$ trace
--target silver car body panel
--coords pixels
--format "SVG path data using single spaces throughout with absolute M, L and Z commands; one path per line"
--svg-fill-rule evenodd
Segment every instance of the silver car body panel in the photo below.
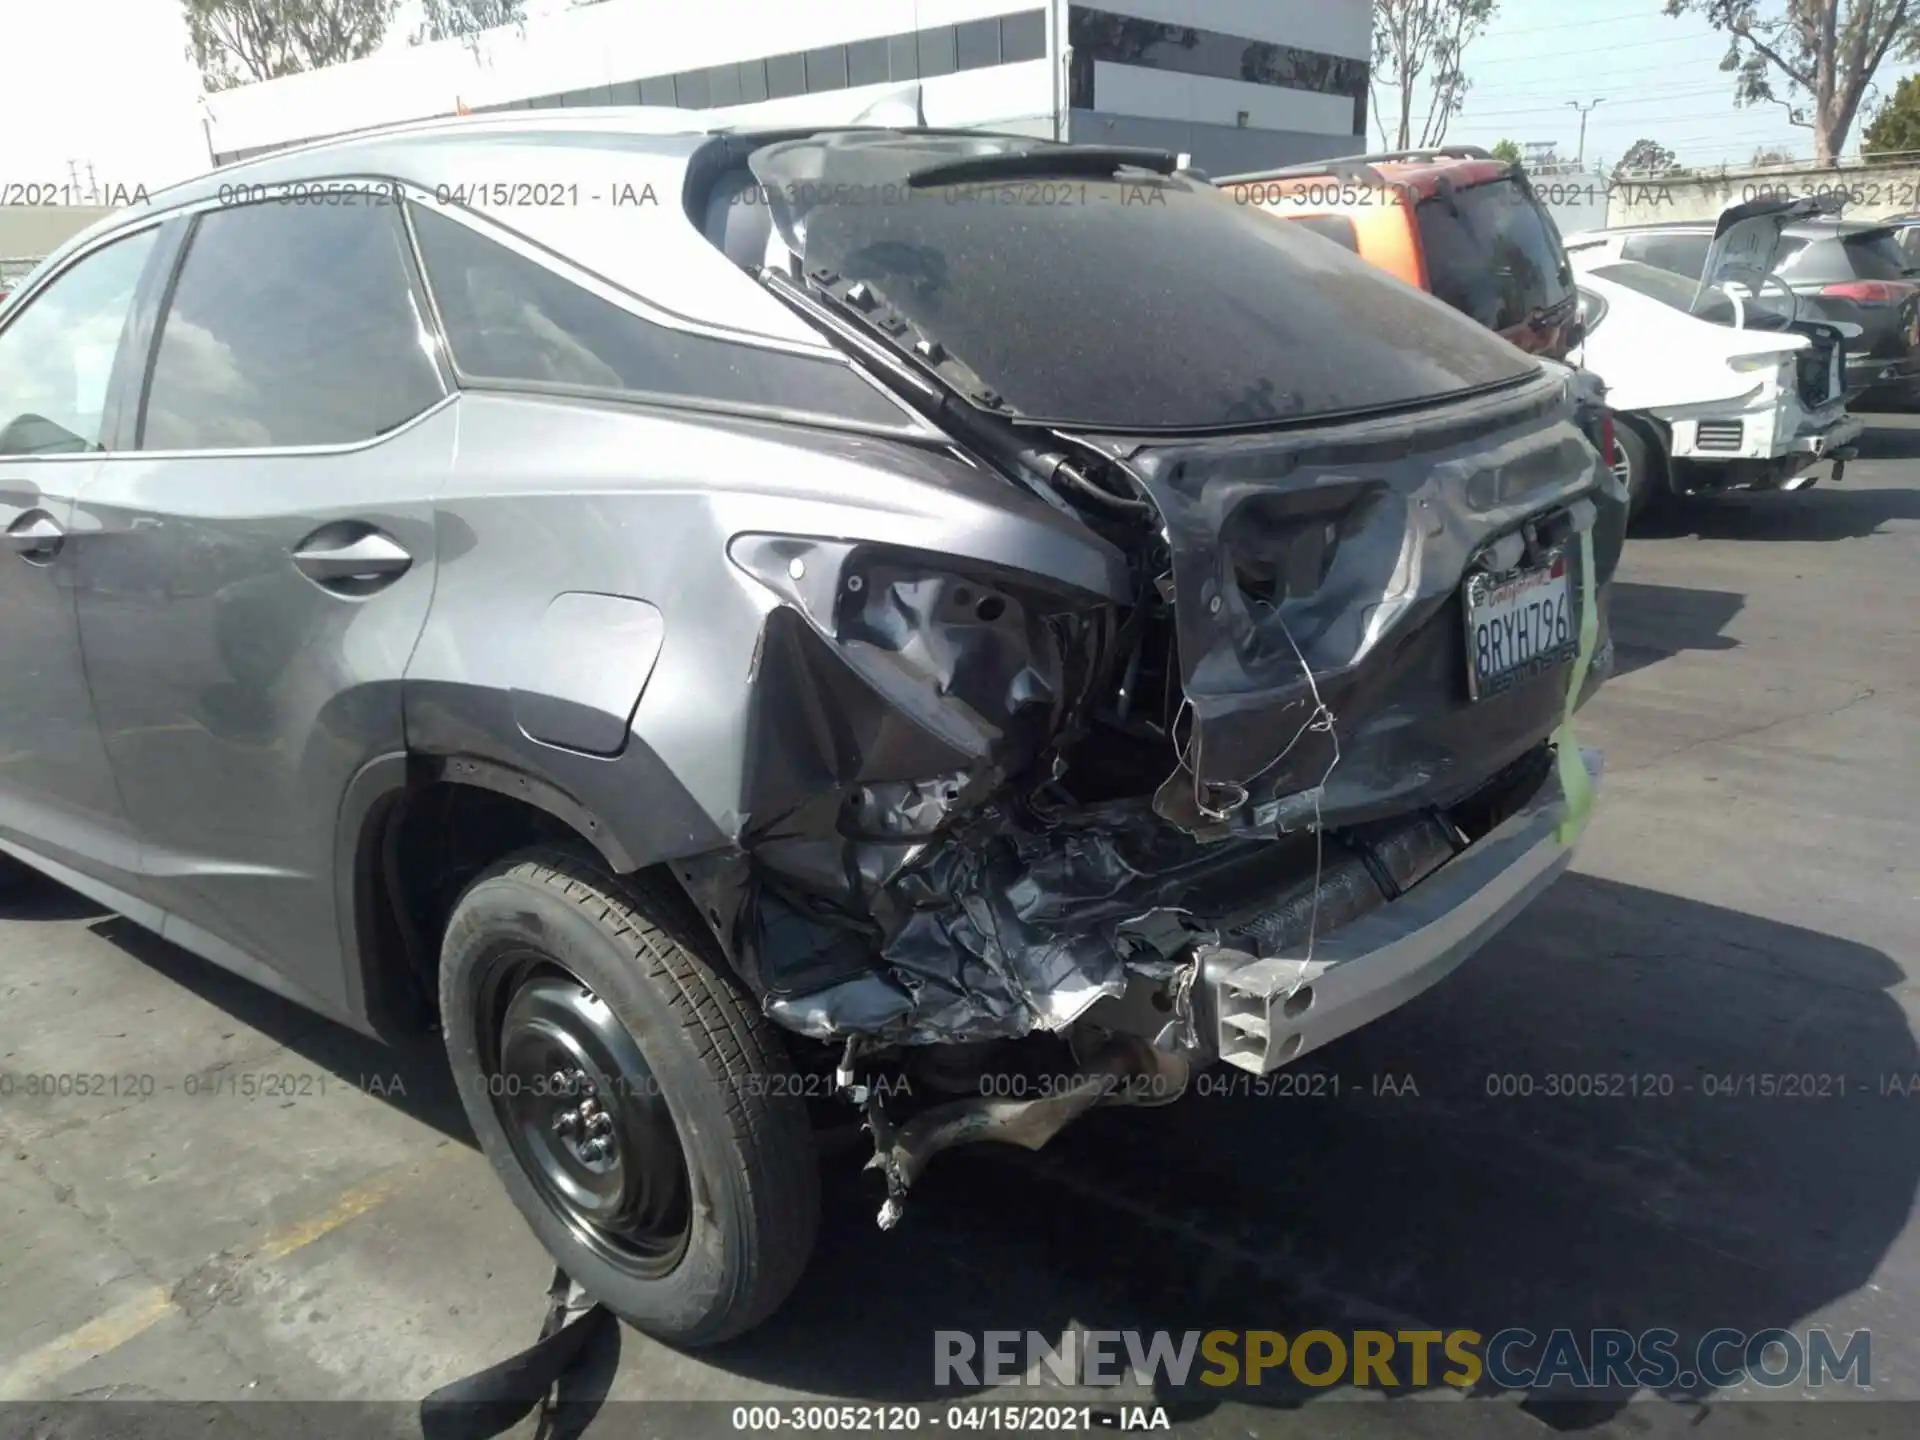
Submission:
M 73 589 L 31 591 L 47 645 L 58 645 L 64 596 L 99 720 L 91 742 L 74 659 L 64 690 L 78 757 L 102 747 L 123 798 L 134 858 L 113 862 L 105 838 L 61 845 L 54 826 L 29 818 L 16 833 L 35 855 L 162 919 L 161 929 L 200 953 L 366 1026 L 352 847 L 379 797 L 410 783 L 409 756 L 564 815 L 619 870 L 667 865 L 702 909 L 740 975 L 785 1025 L 821 1037 L 917 1043 L 1018 1036 L 1061 1027 L 1143 975 L 1167 976 L 1168 956 L 1153 950 L 1188 886 L 1232 878 L 1240 899 L 1280 893 L 1319 798 L 1339 802 L 1336 820 L 1466 801 L 1529 747 L 1537 753 L 1566 688 L 1517 691 L 1466 719 L 1452 609 L 1462 571 L 1503 531 L 1553 519 L 1564 544 L 1570 507 L 1589 495 L 1625 511 L 1574 423 L 1563 379 L 1528 375 L 1506 396 L 1447 406 L 1437 438 L 1399 419 L 1264 443 L 1101 444 L 1185 530 L 1167 596 L 1205 594 L 1190 557 L 1248 482 L 1302 490 L 1366 466 L 1339 575 L 1371 618 L 1321 616 L 1328 666 L 1363 705 L 1371 656 L 1392 651 L 1394 696 L 1422 686 L 1443 715 L 1393 706 L 1329 790 L 1308 747 L 1290 769 L 1256 735 L 1263 715 L 1303 724 L 1321 707 L 1305 663 L 1231 670 L 1248 649 L 1249 616 L 1181 617 L 1182 639 L 1209 637 L 1206 709 L 1219 741 L 1198 769 L 1168 748 L 1177 790 L 1203 798 L 1267 779 L 1258 803 L 1211 836 L 1188 804 L 1154 811 L 1147 797 L 1069 817 L 1036 813 L 1035 797 L 1081 735 L 1116 642 L 1117 616 L 1141 594 L 1131 557 L 1063 503 L 901 402 L 899 431 L 744 408 L 466 387 L 397 431 L 357 447 L 208 453 L 126 452 L 18 465 L 75 480 Z M 153 197 L 163 219 L 305 193 L 327 181 L 362 204 L 406 192 L 662 325 L 849 365 L 828 335 L 727 255 L 688 216 L 689 185 L 738 169 L 750 146 L 680 120 L 572 112 L 424 125 L 290 151 L 216 173 Z M 342 594 L 318 586 L 292 562 L 295 549 L 322 533 L 343 548 L 373 534 L 412 560 L 378 593 Z M 65 258 L 149 216 L 113 217 L 53 258 L 19 301 Z M 1459 737 L 1496 730 L 1478 765 L 1460 764 Z M 1432 325 L 1472 324 L 1433 305 Z

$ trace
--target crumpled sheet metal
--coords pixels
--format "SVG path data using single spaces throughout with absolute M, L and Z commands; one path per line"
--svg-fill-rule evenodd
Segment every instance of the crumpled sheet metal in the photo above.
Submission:
M 955 557 L 792 537 L 741 537 L 731 549 L 735 562 L 782 601 L 768 610 L 749 683 L 753 695 L 740 852 L 681 863 L 681 876 L 718 931 L 733 963 L 783 1025 L 822 1038 L 849 1033 L 922 1041 L 997 1038 L 1062 1026 L 1126 982 L 1111 943 L 1093 932 L 1045 925 L 1061 891 L 1096 900 L 1138 879 L 1092 828 L 1047 839 L 1008 822 L 994 803 L 1015 775 L 1047 774 L 1052 748 L 1074 731 L 1115 628 L 1115 611 L 1096 594 L 1036 594 L 1048 578 L 1002 574 Z
M 1097 443 L 1141 479 L 1167 523 L 1183 684 L 1193 720 L 1182 767 L 1157 797 L 1161 815 L 1196 834 L 1286 834 L 1313 818 L 1326 825 L 1361 823 L 1455 797 L 1546 735 L 1557 721 L 1564 690 L 1552 683 L 1525 685 L 1475 703 L 1466 700 L 1457 598 L 1467 567 L 1487 542 L 1540 512 L 1592 494 L 1606 535 L 1623 529 L 1625 494 L 1573 423 L 1566 382 L 1544 377 L 1531 387 L 1460 407 L 1446 429 L 1427 416 L 1393 417 L 1338 432 L 1283 432 L 1154 444 L 1113 436 Z M 1337 734 L 1307 729 L 1322 703 L 1336 719 Z M 1618 543 L 1600 554 L 1598 582 L 1610 579 Z M 1300 799 L 1326 782 L 1316 810 Z
M 823 1040 L 854 1031 L 888 1043 L 919 1044 L 1018 1037 L 1067 1027 L 1099 999 L 1123 994 L 1131 971 L 1164 969 L 1164 959 L 1149 942 L 1152 916 L 1179 905 L 1193 887 L 1195 869 L 1217 866 L 1223 857 L 1172 831 L 1141 805 L 1107 807 L 1057 824 L 992 806 L 971 818 L 874 898 L 876 966 L 805 994 L 769 996 L 768 1012 L 787 1027 Z
M 1182 684 L 1193 710 L 1189 746 L 1156 798 L 1056 813 L 1033 783 L 1066 755 L 1114 636 L 1115 612 L 1096 600 L 1072 611 L 956 560 L 788 538 L 734 549 L 735 561 L 774 592 L 752 678 L 756 710 L 740 852 L 685 864 L 681 874 L 773 1019 L 810 1037 L 916 1045 L 998 1039 L 1063 1028 L 1138 974 L 1166 977 L 1167 953 L 1128 931 L 1166 933 L 1168 915 L 1225 916 L 1259 895 L 1276 897 L 1264 927 L 1274 949 L 1294 943 L 1312 914 L 1315 866 L 1325 860 L 1322 929 L 1381 900 L 1377 887 L 1325 830 L 1385 821 L 1458 800 L 1542 741 L 1562 717 L 1566 684 L 1525 685 L 1467 704 L 1457 598 L 1465 569 L 1488 539 L 1590 492 L 1603 511 L 1625 497 L 1570 421 L 1564 388 L 1545 381 L 1530 391 L 1463 408 L 1451 430 L 1395 419 L 1345 432 L 1341 444 L 1281 433 L 1154 445 L 1110 442 L 1161 508 L 1171 549 Z M 1607 580 L 1618 548 L 1598 562 Z

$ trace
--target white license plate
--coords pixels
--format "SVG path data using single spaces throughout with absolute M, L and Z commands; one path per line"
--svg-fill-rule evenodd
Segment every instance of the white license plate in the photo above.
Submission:
M 1485 575 L 1471 576 L 1465 588 L 1467 667 L 1471 697 L 1476 700 L 1501 693 L 1514 685 L 1575 660 L 1578 651 L 1579 627 L 1568 561 L 1563 554 L 1544 567 L 1524 571 L 1501 581 Z

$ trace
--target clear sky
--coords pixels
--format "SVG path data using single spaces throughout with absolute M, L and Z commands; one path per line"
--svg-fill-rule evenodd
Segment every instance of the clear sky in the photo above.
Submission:
M 99 184 L 156 188 L 204 171 L 210 164 L 200 117 L 198 72 L 186 57 L 187 37 L 179 0 L 8 0 L 0 29 L 9 63 L 5 83 L 0 85 L 0 186 L 11 183 L 69 184 L 73 174 L 84 187 L 90 162 Z M 419 19 L 418 0 L 401 5 L 387 42 L 401 44 Z M 530 16 L 564 8 L 564 0 L 530 0 Z
M 1501 0 L 1495 19 L 1467 52 L 1467 71 L 1474 83 L 1464 110 L 1452 123 L 1447 139 L 1467 143 L 1552 141 L 1570 159 L 1578 146 L 1579 116 L 1566 102 L 1605 99 L 1588 118 L 1586 155 L 1613 164 L 1637 139 L 1650 138 L 1674 151 L 1685 164 L 1746 163 L 1761 146 L 1811 158 L 1811 131 L 1791 125 L 1782 106 L 1737 107 L 1732 100 L 1734 78 L 1716 68 L 1728 49 L 1727 38 L 1696 17 L 1668 18 L 1661 0 Z M 1900 77 L 1916 68 L 1889 60 L 1875 79 L 1880 91 L 1889 95 Z M 1847 147 L 1858 148 L 1858 124 Z M 1863 119 L 1878 97 L 1870 95 Z
M 1639 137 L 1653 138 L 1690 163 L 1746 162 L 1761 145 L 1810 155 L 1810 134 L 1789 124 L 1781 107 L 1735 108 L 1730 78 L 1716 68 L 1727 43 L 1697 19 L 1668 20 L 1659 0 L 1501 0 L 1497 19 L 1467 55 L 1474 84 L 1464 113 L 1456 118 L 1448 138 L 1469 143 L 1552 141 L 1571 156 L 1578 138 L 1578 118 L 1566 101 L 1605 98 L 1589 119 L 1586 156 L 1613 162 Z M 197 101 L 199 77 L 185 55 L 185 26 L 176 0 L 13 0 L 3 26 L 10 71 L 0 91 L 0 182 L 68 182 L 71 164 L 84 185 L 89 162 L 101 183 L 156 187 L 198 172 L 208 164 Z M 392 26 L 390 43 L 401 43 L 418 18 L 418 0 L 410 0 Z M 1877 81 L 1884 92 L 1913 67 L 1888 64 Z M 530 14 L 563 8 L 565 0 L 530 0 Z M 775 0 L 779 3 L 830 3 L 826 0 Z

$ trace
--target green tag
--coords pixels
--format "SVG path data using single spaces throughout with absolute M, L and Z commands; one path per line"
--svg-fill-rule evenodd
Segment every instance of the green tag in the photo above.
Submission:
M 1594 596 L 1594 565 L 1591 527 L 1580 535 L 1581 583 L 1579 647 L 1566 696 L 1563 720 L 1552 736 L 1556 746 L 1558 773 L 1566 805 L 1565 815 L 1556 833 L 1561 845 L 1574 845 L 1583 830 L 1595 799 L 1592 782 L 1580 754 L 1575 729 L 1575 709 L 1586 679 L 1597 643 L 1598 619 Z

